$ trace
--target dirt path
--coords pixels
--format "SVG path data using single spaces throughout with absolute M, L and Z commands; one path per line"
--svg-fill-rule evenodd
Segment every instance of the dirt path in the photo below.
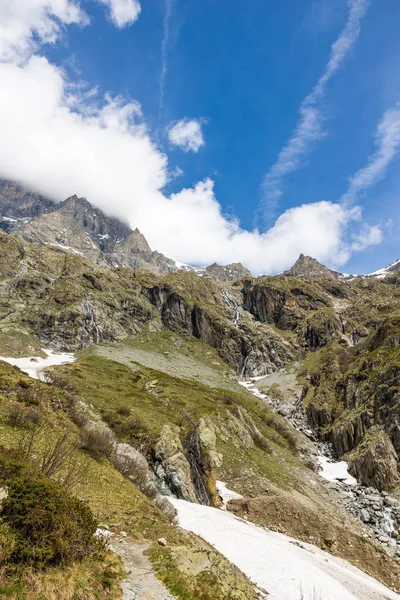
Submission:
M 116 552 L 120 556 L 124 563 L 128 576 L 122 583 L 123 596 L 123 600 L 175 600 L 174 596 L 170 594 L 163 585 L 156 577 L 149 559 L 143 554 L 147 547 L 146 545 L 133 544 L 123 537 L 117 536 L 113 536 L 110 545 L 111 549 Z

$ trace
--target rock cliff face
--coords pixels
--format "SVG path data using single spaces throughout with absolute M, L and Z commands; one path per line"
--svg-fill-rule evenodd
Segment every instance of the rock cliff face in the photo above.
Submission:
M 351 348 L 339 348 L 335 342 L 331 342 L 321 354 L 310 369 L 307 383 L 303 392 L 303 401 L 306 408 L 310 424 L 319 431 L 323 438 L 332 442 L 338 456 L 347 456 L 353 473 L 363 484 L 386 490 L 399 482 L 400 432 L 400 319 L 396 312 L 393 316 L 385 318 L 381 324 L 363 343 Z M 393 308 L 397 306 L 398 296 L 394 293 Z
M 136 229 L 133 233 L 128 225 L 123 223 L 118 219 L 106 216 L 103 212 L 91 205 L 86 199 L 74 196 L 54 206 L 51 210 L 33 219 L 28 223 L 18 225 L 15 229 L 29 241 L 60 246 L 67 250 L 83 255 L 95 264 L 110 267 L 124 266 L 134 269 L 147 269 L 157 273 L 166 273 L 176 270 L 175 263 L 157 252 L 153 252 L 142 234 Z
M 11 232 L 23 219 L 28 220 L 41 214 L 48 212 L 54 208 L 54 203 L 49 199 L 43 197 L 22 185 L 11 181 L 0 179 L 0 228 L 7 232 Z

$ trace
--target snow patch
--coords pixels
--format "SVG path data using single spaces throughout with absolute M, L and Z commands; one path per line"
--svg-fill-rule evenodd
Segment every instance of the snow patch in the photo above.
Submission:
M 325 479 L 331 482 L 337 481 L 341 481 L 349 485 L 357 485 L 357 481 L 354 477 L 349 474 L 348 470 L 348 466 L 345 461 L 335 462 L 329 460 L 326 456 L 320 455 L 317 459 L 320 466 L 320 470 L 319 475 Z
M 219 495 L 221 499 L 223 504 L 222 508 L 226 510 L 226 506 L 230 500 L 238 499 L 242 499 L 244 497 L 243 496 L 227 488 L 224 482 L 218 481 L 216 481 L 216 488 Z
M 346 561 L 332 556 L 312 545 L 297 541 L 282 534 L 269 531 L 236 517 L 229 512 L 172 498 L 169 499 L 178 511 L 178 523 L 181 527 L 198 535 L 211 544 L 250 578 L 255 585 L 268 591 L 268 600 L 296 600 L 302 597 L 307 600 L 320 597 L 324 600 L 400 600 L 400 596 L 393 592 Z
M 74 354 L 60 354 L 44 349 L 41 350 L 47 355 L 46 358 L 38 357 L 25 357 L 21 358 L 1 357 L 0 355 L 0 360 L 1 360 L 19 368 L 29 376 L 35 379 L 41 379 L 41 371 L 46 368 L 52 366 L 66 364 L 74 362 L 75 358 Z
M 54 243 L 48 243 L 47 245 L 60 248 L 67 251 L 70 251 L 79 255 L 83 256 L 85 255 L 81 252 L 73 248 L 72 247 Z

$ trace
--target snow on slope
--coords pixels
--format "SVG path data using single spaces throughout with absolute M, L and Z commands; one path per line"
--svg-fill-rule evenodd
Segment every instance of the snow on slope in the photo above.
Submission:
M 75 356 L 72 354 L 58 354 L 48 350 L 42 349 L 47 358 L 35 357 L 13 358 L 0 356 L 0 359 L 12 365 L 20 368 L 24 372 L 34 379 L 41 379 L 40 374 L 42 370 L 48 367 L 56 365 L 67 364 L 75 361 Z
M 321 600 L 400 600 L 400 596 L 393 592 L 346 561 L 332 556 L 312 545 L 297 541 L 282 534 L 272 532 L 238 518 L 226 511 L 171 498 L 170 500 L 178 511 L 178 523 L 182 528 L 195 533 L 211 544 L 250 578 L 259 587 L 269 591 L 268 600 Z
M 367 275 L 364 277 L 379 278 L 383 278 L 387 275 L 396 271 L 396 270 L 400 270 L 400 259 L 398 259 L 386 267 L 385 267 Z M 397 269 L 395 268 L 398 267 Z

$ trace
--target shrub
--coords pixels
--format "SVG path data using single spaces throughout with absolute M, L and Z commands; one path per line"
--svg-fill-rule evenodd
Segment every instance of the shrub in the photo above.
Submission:
M 34 478 L 27 476 L 15 479 L 9 484 L 8 495 L 3 504 L 2 517 L 4 522 L 14 535 L 15 544 L 10 557 L 11 561 L 18 564 L 27 564 L 39 568 L 54 565 L 65 565 L 101 551 L 104 546 L 94 535 L 96 531 L 97 524 L 88 506 L 78 499 L 71 496 L 63 490 L 56 483 L 43 478 Z
M 47 374 L 49 381 L 54 385 L 71 393 L 75 393 L 76 391 L 75 387 L 70 381 L 66 375 L 56 371 L 48 371 Z
M 36 406 L 40 404 L 41 395 L 38 391 L 34 386 L 26 386 L 28 387 L 21 386 L 17 393 L 18 400 L 26 404 L 30 405 L 34 405 Z
M 20 476 L 26 470 L 27 466 L 27 462 L 21 459 L 21 458 L 16 451 L 7 449 L 0 445 L 0 482 L 1 486 L 5 485 L 11 480 L 16 477 Z
M 30 464 L 30 471 L 35 470 L 58 482 L 60 485 L 69 490 L 81 484 L 84 479 L 86 465 L 84 465 L 76 447 L 76 438 L 74 434 L 68 430 L 58 433 L 51 433 L 37 426 L 28 434 L 20 437 L 19 444 L 16 452 L 16 456 Z
M 3 564 L 9 561 L 15 549 L 16 543 L 16 537 L 9 525 L 5 523 L 0 523 L 0 564 Z
M 130 411 L 129 407 L 125 406 L 120 406 L 117 410 L 118 414 L 122 416 L 128 416 L 130 415 Z
M 37 409 L 33 407 L 27 407 L 17 402 L 12 402 L 8 410 L 7 419 L 8 423 L 12 426 L 19 427 L 32 427 L 39 424 L 41 419 L 40 415 Z
M 104 428 L 100 429 L 96 428 L 83 428 L 80 433 L 80 438 L 81 448 L 85 450 L 94 457 L 104 456 L 108 458 L 111 456 L 114 443 L 114 439 L 112 434 L 109 430 Z
M 74 391 L 64 390 L 62 401 L 62 405 L 63 409 L 68 415 L 74 424 L 81 428 L 87 425 L 88 421 L 88 417 L 85 410 L 84 404 L 79 397 Z

